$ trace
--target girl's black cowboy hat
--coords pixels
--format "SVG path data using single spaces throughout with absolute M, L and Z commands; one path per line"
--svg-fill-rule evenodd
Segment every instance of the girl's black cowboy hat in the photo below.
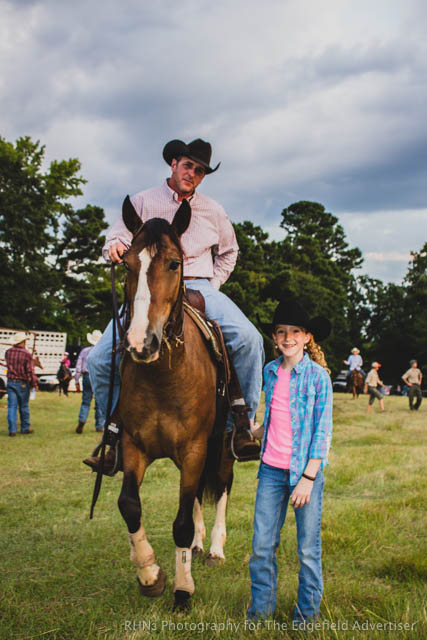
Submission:
M 271 335 L 275 327 L 280 324 L 298 326 L 313 334 L 315 341 L 321 341 L 328 337 L 331 331 L 331 324 L 328 319 L 322 316 L 317 316 L 310 319 L 309 315 L 298 301 L 294 299 L 284 299 L 279 303 L 274 312 L 272 323 L 268 323 L 258 322 L 264 333 Z
M 187 145 L 187 144 L 180 140 L 175 139 L 166 144 L 163 150 L 163 157 L 167 164 L 171 165 L 173 159 L 175 159 L 181 156 L 185 156 L 202 165 L 207 175 L 217 170 L 221 163 L 219 163 L 214 169 L 209 166 L 212 150 L 210 143 L 199 139 L 194 140 Z

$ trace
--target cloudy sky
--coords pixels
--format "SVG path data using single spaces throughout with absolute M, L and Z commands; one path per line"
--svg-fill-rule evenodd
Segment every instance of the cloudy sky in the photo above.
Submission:
M 79 158 L 87 184 L 80 206 L 90 203 L 104 207 L 109 222 L 117 218 L 124 195 L 156 185 L 169 174 L 161 155 L 162 146 L 173 137 L 189 141 L 199 136 L 213 142 L 213 162 L 223 161 L 218 172 L 204 179 L 201 189 L 222 203 L 234 222 L 248 219 L 268 230 L 272 238 L 282 237 L 279 227 L 281 209 L 301 199 L 318 201 L 339 218 L 351 246 L 360 246 L 365 258 L 364 272 L 387 281 L 400 281 L 407 269 L 410 251 L 419 249 L 427 239 L 427 139 L 426 116 L 427 92 L 427 4 L 420 0 L 213 0 L 0 0 L 0 135 L 11 142 L 26 134 L 46 145 L 47 159 Z

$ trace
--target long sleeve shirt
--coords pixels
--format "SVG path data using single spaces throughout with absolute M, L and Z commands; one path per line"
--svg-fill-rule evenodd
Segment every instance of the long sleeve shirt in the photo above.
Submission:
M 322 468 L 328 464 L 327 458 L 332 436 L 332 387 L 330 377 L 325 369 L 313 361 L 305 354 L 302 360 L 292 368 L 290 377 L 289 390 L 292 434 L 292 451 L 290 465 L 290 484 L 293 486 L 297 484 L 308 463 L 309 459 L 320 459 Z M 261 459 L 267 443 L 271 406 L 274 389 L 278 379 L 278 370 L 283 360 L 282 356 L 267 364 L 264 370 L 265 405 L 264 426 L 264 434 L 261 453 Z
M 181 242 L 184 252 L 184 276 L 188 276 L 208 278 L 217 290 L 228 278 L 232 272 L 236 263 L 238 252 L 238 246 L 234 230 L 230 220 L 222 207 L 214 200 L 204 194 L 196 192 L 188 200 L 191 207 L 191 220 L 188 228 L 181 237 Z M 161 187 L 157 187 L 140 192 L 131 197 L 131 201 L 137 213 L 143 222 L 156 217 L 165 219 L 171 223 L 180 205 L 176 192 L 165 181 Z M 132 241 L 132 236 L 121 218 L 107 231 L 106 242 L 103 249 L 103 256 L 108 261 L 108 250 L 111 245 L 121 241 L 128 248 Z
M 362 366 L 363 365 L 363 361 L 362 357 L 358 354 L 356 354 L 358 355 L 352 354 L 348 357 L 347 362 L 348 362 L 350 371 L 351 371 L 355 369 L 359 370 Z
M 13 381 L 24 381 L 29 383 L 34 387 L 38 387 L 38 380 L 35 374 L 33 357 L 29 351 L 23 347 L 14 346 L 6 351 L 5 356 L 7 367 L 7 379 Z
M 82 374 L 88 373 L 87 364 L 87 358 L 90 352 L 93 348 L 93 346 L 89 346 L 82 349 L 79 354 L 76 365 L 75 378 L 75 382 L 78 382 Z

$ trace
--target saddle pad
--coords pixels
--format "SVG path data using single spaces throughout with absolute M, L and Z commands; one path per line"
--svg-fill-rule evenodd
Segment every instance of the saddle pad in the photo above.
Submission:
M 185 312 L 191 317 L 200 330 L 205 339 L 209 342 L 213 350 L 214 355 L 217 361 L 223 362 L 224 357 L 219 340 L 218 340 L 212 323 L 196 309 L 184 301 L 183 303 Z

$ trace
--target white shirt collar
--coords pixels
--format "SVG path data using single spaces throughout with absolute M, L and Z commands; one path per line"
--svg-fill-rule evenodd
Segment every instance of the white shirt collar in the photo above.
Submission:
M 177 192 L 170 188 L 170 187 L 166 179 L 164 184 L 167 190 L 174 201 L 178 203 L 179 201 Z M 196 198 L 196 192 L 195 192 L 189 197 L 185 199 L 189 202 Z

